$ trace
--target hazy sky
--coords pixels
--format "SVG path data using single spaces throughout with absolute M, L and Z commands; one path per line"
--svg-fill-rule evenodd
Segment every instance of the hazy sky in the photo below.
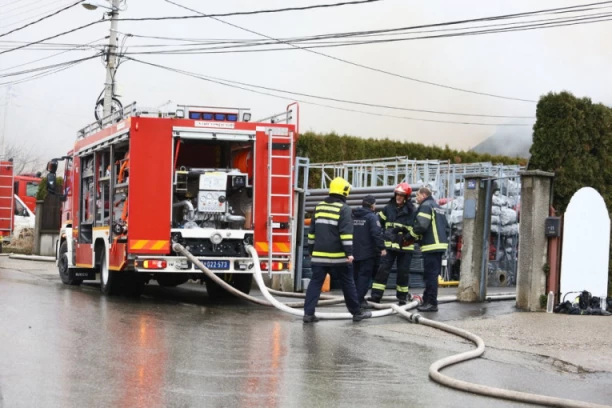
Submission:
M 429 81 L 486 92 L 532 99 L 550 91 L 568 90 L 579 96 L 590 96 L 595 102 L 612 103 L 611 50 L 603 46 L 612 33 L 612 21 L 594 24 L 532 31 L 323 49 L 318 51 L 366 65 Z M 194 72 L 243 82 L 312 94 L 389 105 L 437 110 L 501 115 L 535 115 L 535 103 L 508 101 L 442 89 L 362 69 L 300 50 L 279 52 L 177 56 L 142 55 L 137 58 Z M 274 37 L 284 37 L 399 27 L 583 4 L 588 1 L 550 0 L 431 0 L 427 1 L 385 0 L 370 4 L 308 11 L 225 18 L 231 22 Z M 56 74 L 16 85 L 11 90 L 6 137 L 8 144 L 35 143 L 35 151 L 44 157 L 63 154 L 72 147 L 77 130 L 93 121 L 93 107 L 104 83 L 105 71 L 99 57 Z M 251 107 L 254 119 L 281 112 L 292 99 L 279 99 L 225 87 L 127 61 L 119 69 L 117 76 L 124 105 L 136 101 L 147 106 L 157 106 L 169 101 L 184 104 Z M 301 129 L 322 132 L 334 131 L 364 137 L 381 137 L 467 149 L 496 132 L 496 127 L 419 122 L 347 112 L 301 104 Z M 147 22 L 119 22 L 119 31 L 132 34 L 196 38 L 261 38 L 209 19 Z M 46 21 L 0 39 L 0 50 L 16 45 L 7 41 L 34 41 L 101 18 L 102 10 L 89 11 L 79 6 Z M 0 0 L 0 34 L 8 31 L 71 2 L 75 0 Z M 223 1 L 175 0 L 180 3 L 206 13 L 215 13 L 338 2 L 334 0 L 227 0 Z M 68 52 L 39 62 L 12 69 L 7 68 L 53 54 L 59 51 L 22 50 L 0 55 L 0 74 L 90 56 L 93 50 Z M 120 18 L 191 14 L 161 0 L 128 0 L 128 8 Z M 50 41 L 58 43 L 85 44 L 107 36 L 110 23 L 105 22 Z M 322 102 L 366 111 L 431 119 L 458 120 L 452 116 L 405 112 Z M 126 45 L 167 43 L 161 40 L 129 38 Z M 507 123 L 516 119 L 465 118 L 476 122 Z M 6 86 L 0 86 L 0 109 L 4 109 Z

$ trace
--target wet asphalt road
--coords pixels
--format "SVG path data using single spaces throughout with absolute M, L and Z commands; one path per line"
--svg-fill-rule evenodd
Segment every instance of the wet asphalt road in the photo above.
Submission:
M 218 302 L 209 301 L 203 286 L 189 284 L 172 290 L 151 285 L 140 299 L 102 296 L 96 285 L 64 286 L 54 275 L 40 275 L 33 271 L 0 268 L 0 407 L 393 407 L 523 407 L 528 405 L 476 396 L 442 387 L 427 378 L 429 364 L 441 358 L 474 347 L 449 335 L 447 341 L 422 342 L 428 335 L 425 327 L 420 343 L 395 328 L 405 322 L 394 316 L 356 323 L 348 321 L 327 321 L 305 326 L 297 317 L 235 299 Z M 546 361 L 538 362 L 536 356 L 492 350 L 483 358 L 446 369 L 444 373 L 467 381 L 601 403 L 610 403 L 611 375 L 560 372 L 548 369 Z M 450 320 L 473 315 L 511 313 L 513 302 L 498 302 L 456 310 L 450 305 L 440 306 L 439 320 Z

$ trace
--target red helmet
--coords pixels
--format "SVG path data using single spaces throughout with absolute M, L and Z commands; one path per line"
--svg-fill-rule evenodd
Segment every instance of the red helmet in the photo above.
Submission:
M 412 189 L 410 185 L 407 183 L 401 183 L 395 188 L 394 193 L 397 194 L 402 194 L 406 196 L 408 198 L 410 197 L 412 193 Z

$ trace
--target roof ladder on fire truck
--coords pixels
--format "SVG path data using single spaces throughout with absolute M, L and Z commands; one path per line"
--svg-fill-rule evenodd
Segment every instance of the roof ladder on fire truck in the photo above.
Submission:
M 288 238 L 292 243 L 293 225 L 293 182 L 292 177 L 294 170 L 294 133 L 290 132 L 279 134 L 273 129 L 268 129 L 268 186 L 269 192 L 267 200 L 268 223 L 267 227 L 268 253 L 268 267 L 270 277 L 273 273 L 273 262 L 287 261 L 287 256 L 290 256 L 289 263 L 293 266 L 293 251 L 287 252 L 279 252 L 274 250 L 274 246 L 275 238 L 282 237 Z M 273 202 L 287 202 L 287 212 L 273 212 Z M 286 191 L 283 187 L 282 193 L 274 193 L 272 189 L 273 184 L 280 186 L 286 186 Z M 275 232 L 274 230 L 279 228 L 281 223 L 286 223 L 287 227 L 283 232 Z M 279 172 L 278 167 L 288 168 L 289 165 L 290 171 Z M 290 273 L 289 270 L 284 270 L 275 273 L 278 274 Z M 281 148 L 277 148 L 276 145 L 285 145 Z M 281 221 L 281 219 L 286 219 L 286 221 Z

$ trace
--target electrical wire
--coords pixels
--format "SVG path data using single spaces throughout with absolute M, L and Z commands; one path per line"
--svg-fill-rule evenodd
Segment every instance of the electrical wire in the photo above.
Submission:
M 284 12 L 291 11 L 302 11 L 319 8 L 326 8 L 377 2 L 382 0 L 360 0 L 358 1 L 354 1 L 329 4 L 322 4 L 309 6 L 288 8 L 272 9 L 258 10 L 242 12 L 233 12 L 217 14 L 213 16 L 228 16 L 249 15 Z M 106 20 L 98 20 L 46 38 L 4 51 L 0 52 L 0 55 L 21 49 L 77 31 L 99 23 Z M 200 16 L 181 16 L 177 17 L 153 17 L 139 18 L 115 19 L 118 21 L 148 21 L 171 20 L 197 18 L 203 18 Z
M 528 25 L 507 29 L 475 31 L 440 35 L 373 40 L 345 41 L 308 41 L 308 38 L 288 39 L 278 40 L 284 43 L 293 43 L 298 42 L 302 45 L 298 48 L 292 46 L 283 48 L 259 48 L 242 50 L 238 48 L 251 48 L 269 45 L 280 45 L 275 41 L 251 41 L 241 44 L 228 45 L 224 42 L 218 45 L 213 43 L 203 44 L 185 44 L 173 45 L 180 48 L 163 49 L 169 45 L 154 45 L 148 44 L 132 46 L 135 48 L 147 48 L 156 47 L 161 49 L 146 51 L 131 51 L 130 55 L 186 55 L 240 53 L 283 51 L 303 49 L 326 48 L 374 44 L 391 43 L 405 41 L 428 39 L 457 37 L 461 36 L 489 34 L 516 31 L 525 31 L 537 28 L 550 28 L 576 24 L 568 24 L 568 22 L 578 22 L 582 24 L 609 21 L 612 17 L 612 13 L 601 13 L 600 15 L 564 20 L 563 24 L 555 23 L 547 23 L 532 25 Z M 200 45 L 207 45 L 201 48 Z
M 249 11 L 220 13 L 203 16 L 199 15 L 179 16 L 149 17 L 135 18 L 120 18 L 116 21 L 153 21 L 176 20 L 198 19 L 212 17 L 210 16 L 219 17 L 239 16 L 265 14 L 282 12 L 303 11 L 318 9 L 355 5 L 360 5 L 378 2 L 382 0 L 359 0 L 357 1 L 349 1 L 327 4 L 321 4 L 297 7 L 291 7 L 276 9 L 269 9 Z
M 83 0 L 80 0 L 66 7 L 60 9 L 39 19 L 17 28 L 4 33 L 0 34 L 0 37 L 3 37 L 26 28 L 33 25 L 62 13 L 62 12 L 72 8 L 79 4 L 83 2 Z
M 32 74 L 31 76 L 23 78 L 15 79 L 6 82 L 0 83 L 0 86 L 13 85 L 20 83 L 47 76 L 67 69 L 84 62 L 98 57 L 99 53 L 88 57 L 64 62 L 63 63 L 55 64 L 17 72 L 13 72 L 5 74 L 0 74 L 0 78 L 6 78 Z
M 216 77 L 207 75 L 199 75 L 200 77 L 204 77 L 213 80 L 226 82 L 232 84 L 238 85 L 270 91 L 311 98 L 349 104 L 386 109 L 424 113 L 449 115 L 456 116 L 477 117 L 500 118 L 527 119 L 535 119 L 535 116 L 522 116 L 500 115 L 465 113 L 432 110 L 402 107 L 349 100 L 330 97 L 322 96 L 291 91 L 257 85 L 236 81 Z M 144 63 L 144 61 L 131 59 L 135 61 Z M 198 74 L 190 73 L 196 75 Z
M 64 35 L 75 32 L 80 30 L 94 25 L 105 20 L 97 20 L 86 24 L 54 35 L 47 37 L 43 39 L 32 42 L 0 52 L 0 55 L 10 52 L 22 49 L 29 47 L 33 45 L 39 44 L 51 39 L 57 38 Z
M 31 20 L 52 12 L 56 11 L 65 6 L 65 4 L 58 7 L 57 2 L 53 2 L 42 6 L 37 4 L 35 9 L 29 10 L 10 16 L 4 16 L 3 22 L 12 20 L 19 16 L 27 15 L 25 17 L 7 24 L 0 25 L 0 28 L 5 28 L 17 25 L 24 22 Z M 33 12 L 37 14 L 32 15 Z
M 532 127 L 532 124 L 494 123 L 473 122 L 461 121 L 452 121 L 432 119 L 417 118 L 413 117 L 392 115 L 379 113 L 346 108 L 303 100 L 293 99 L 295 101 L 302 103 L 333 109 L 376 116 L 415 121 L 454 124 L 468 125 L 489 126 L 519 127 L 524 126 Z M 247 88 L 247 85 L 242 86 L 226 80 L 216 79 L 191 72 L 165 66 L 129 57 L 125 57 L 126 59 L 146 65 L 151 66 L 168 71 L 191 77 L 212 83 L 272 97 L 280 99 L 287 100 L 286 96 L 277 95 L 270 93 Z
M 413 31 L 419 28 L 434 27 L 444 23 L 384 29 L 352 32 L 345 32 L 278 39 L 274 42 L 302 42 L 311 40 L 336 39 L 341 38 L 360 37 L 403 35 L 405 31 L 410 31 L 410 34 L 415 34 L 437 32 L 457 31 L 495 27 L 530 24 L 540 22 L 547 22 L 565 20 L 580 17 L 596 17 L 607 16 L 609 13 L 600 13 L 596 14 L 584 14 L 579 16 L 554 18 L 494 24 L 468 27 L 455 27 L 448 29 L 421 30 Z M 138 38 L 146 38 L 188 42 L 203 43 L 229 44 L 233 43 L 237 44 L 258 43 L 266 41 L 262 39 L 202 39 L 156 36 L 149 36 L 129 33 L 123 33 L 127 35 Z M 575 12 L 589 10 L 600 10 L 606 8 L 611 8 L 612 6 L 597 7 L 599 8 L 575 10 L 571 12 Z M 554 13 L 559 15 L 559 12 Z
M 30 61 L 17 65 L 5 68 L 0 68 L 0 72 L 30 64 L 51 58 L 57 56 L 64 54 L 68 52 L 79 50 L 87 50 L 92 49 L 91 44 L 102 40 L 103 39 L 98 39 L 90 42 L 83 45 L 78 45 L 72 48 L 67 49 L 61 52 L 47 56 L 45 57 Z
M 534 100 L 513 97 L 471 90 L 420 79 L 365 65 L 310 49 L 300 47 L 289 42 L 285 42 L 287 45 L 334 60 L 364 69 L 415 82 L 461 92 L 502 99 L 533 103 L 538 102 Z M 282 41 L 264 34 L 248 29 L 215 17 L 210 17 L 215 20 L 227 25 L 237 28 L 241 30 L 283 43 Z M 205 14 L 170 0 L 163 0 L 187 10 L 203 15 Z M 609 2 L 601 2 L 604 3 L 611 3 Z
M 47 72 L 39 73 L 35 75 L 17 80 L 1 83 L 0 82 L 0 86 L 11 86 L 37 79 L 51 75 L 65 70 L 71 68 L 86 61 L 81 61 L 79 62 L 73 63 Z
M 132 47 L 141 47 L 145 48 L 170 46 L 183 47 L 202 45 L 240 44 L 253 46 L 258 45 L 274 44 L 278 42 L 268 42 L 264 39 L 223 39 L 219 38 L 211 39 L 205 39 L 174 37 L 152 36 L 129 33 L 121 33 L 125 35 L 136 38 L 156 39 L 170 41 L 180 41 L 186 43 L 173 45 L 167 44 L 137 44 Z M 398 29 L 388 29 L 386 30 L 379 30 L 356 32 L 340 33 L 283 38 L 279 40 L 286 42 L 295 42 L 306 43 L 310 41 L 313 43 L 336 43 L 321 41 L 329 39 L 370 37 L 383 36 L 397 36 L 407 34 L 403 32 L 397 32 Z M 459 31 L 495 27 L 502 27 L 530 23 L 544 22 L 565 20 L 569 17 L 559 17 L 555 18 L 485 25 L 470 27 L 460 27 L 456 28 L 427 30 L 410 31 L 409 34 L 416 34 L 438 32 Z M 609 13 L 599 13 L 595 14 L 583 15 L 586 17 L 603 17 L 609 15 Z M 410 27 L 401 29 L 410 30 Z M 605 8 L 612 7 L 607 5 Z

